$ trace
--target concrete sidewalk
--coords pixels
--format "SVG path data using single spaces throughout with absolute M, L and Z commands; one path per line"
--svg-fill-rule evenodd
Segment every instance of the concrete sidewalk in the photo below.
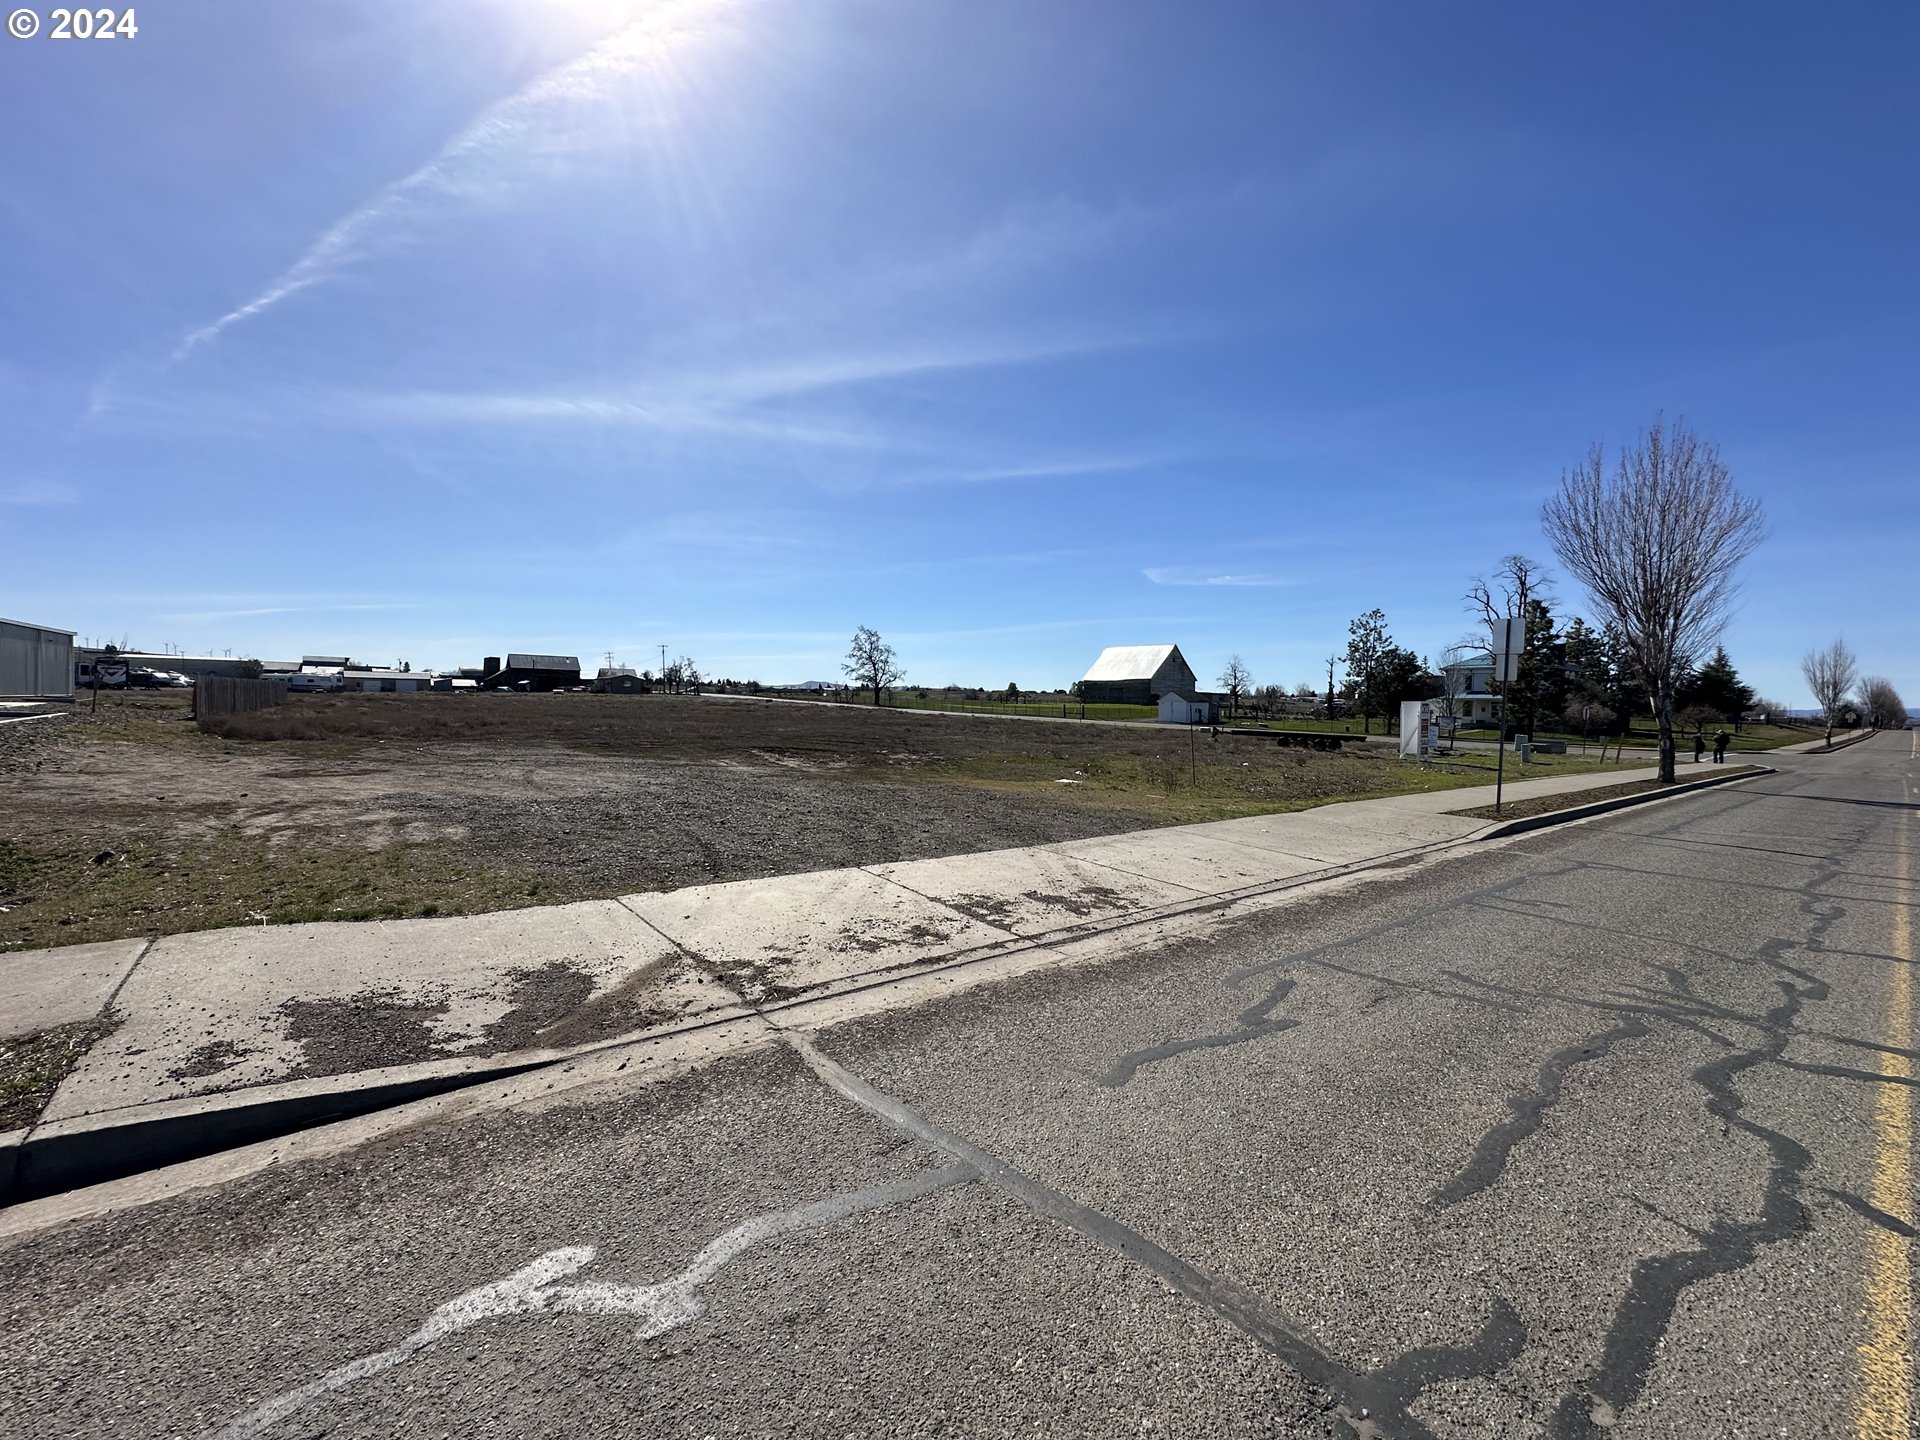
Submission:
M 114 1015 L 119 1023 L 66 1077 L 37 1127 L 98 1127 L 207 1096 L 348 1086 L 351 1076 L 485 1072 L 494 1057 L 567 1054 L 622 1038 L 713 1026 L 763 1007 L 871 990 L 913 975 L 1008 956 L 1086 954 L 1089 938 L 1294 887 L 1487 836 L 1500 827 L 1450 812 L 1491 804 L 1492 787 L 1474 787 L 1009 850 L 828 871 L 468 917 L 238 928 L 0 956 L 0 1035 Z M 1655 778 L 1649 768 L 1508 784 L 1508 799 L 1571 793 Z

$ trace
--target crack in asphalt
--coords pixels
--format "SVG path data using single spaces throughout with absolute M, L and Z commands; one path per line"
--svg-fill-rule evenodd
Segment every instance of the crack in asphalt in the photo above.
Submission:
M 1436 1383 L 1490 1373 L 1514 1361 L 1525 1347 L 1525 1324 L 1505 1298 L 1495 1295 L 1488 1317 L 1465 1345 L 1414 1348 L 1368 1371 L 1358 1371 L 1345 1365 L 1321 1342 L 1263 1298 L 1188 1261 L 1112 1217 L 1068 1197 L 965 1138 L 924 1117 L 826 1056 L 803 1034 L 779 1027 L 768 1020 L 828 1087 L 907 1134 L 969 1166 L 985 1181 L 1033 1211 L 1138 1264 L 1269 1351 L 1333 1400 L 1332 1407 L 1358 1440 L 1439 1440 L 1435 1433 L 1411 1414 L 1411 1407 Z
M 1784 952 L 1797 949 L 1819 953 L 1826 931 L 1847 913 L 1844 906 L 1819 903 L 1818 887 L 1841 871 L 1831 859 L 1801 887 L 1800 909 L 1812 922 L 1803 941 L 1777 936 L 1762 943 L 1756 958 L 1790 978 L 1775 981 L 1782 1002 L 1761 1014 L 1738 1017 L 1761 1033 L 1759 1044 L 1714 1059 L 1694 1069 L 1691 1079 L 1705 1091 L 1707 1113 L 1760 1142 L 1771 1158 L 1757 1216 L 1748 1220 L 1719 1219 L 1695 1235 L 1697 1248 L 1651 1256 L 1637 1262 L 1605 1333 L 1600 1360 L 1590 1375 L 1564 1393 L 1545 1430 L 1549 1440 L 1599 1440 L 1623 1411 L 1643 1394 L 1661 1343 L 1685 1290 L 1703 1280 L 1744 1270 L 1756 1263 L 1765 1248 L 1812 1229 L 1801 1194 L 1803 1177 L 1813 1164 L 1813 1153 L 1791 1137 L 1748 1117 L 1735 1081 L 1747 1070 L 1782 1061 L 1786 1048 L 1797 1036 L 1795 1024 L 1805 1003 L 1825 1001 L 1832 991 L 1827 981 L 1783 959 Z
M 1236 1028 L 1145 1047 L 1120 1055 L 1109 1069 L 1094 1077 L 1095 1083 L 1114 1089 L 1129 1083 L 1142 1067 L 1195 1051 L 1231 1047 L 1298 1027 L 1299 1019 L 1274 1018 L 1271 1012 L 1290 995 L 1298 982 L 1290 975 L 1281 975 L 1261 998 L 1236 1015 Z M 1286 967 L 1304 964 L 1321 964 L 1324 968 L 1341 969 L 1320 957 L 1341 949 L 1467 906 L 1482 897 L 1503 892 L 1536 877 L 1530 875 L 1517 877 L 1472 891 L 1451 900 L 1369 928 L 1356 934 L 1272 961 L 1231 971 L 1223 980 L 1229 989 L 1238 990 L 1249 979 Z M 1391 985 L 1401 983 L 1371 976 Z
M 1584 1007 L 1629 1018 L 1547 1058 L 1536 1092 L 1510 1098 L 1511 1117 L 1482 1136 L 1466 1166 L 1429 1201 L 1438 1210 L 1496 1184 L 1517 1145 L 1538 1131 L 1545 1113 L 1561 1100 L 1569 1067 L 1604 1055 L 1621 1041 L 1652 1035 L 1655 1021 L 1699 1034 L 1727 1052 L 1696 1068 L 1690 1077 L 1704 1092 L 1707 1113 L 1763 1144 L 1770 1161 L 1759 1212 L 1752 1219 L 1718 1220 L 1704 1229 L 1677 1226 L 1697 1247 L 1648 1257 L 1637 1262 L 1605 1332 L 1598 1366 L 1563 1393 L 1544 1430 L 1548 1440 L 1598 1440 L 1644 1392 L 1654 1360 L 1684 1292 L 1700 1281 L 1750 1268 L 1766 1248 L 1812 1229 L 1803 1184 L 1814 1157 L 1800 1142 L 1747 1116 L 1735 1080 L 1749 1070 L 1767 1065 L 1856 1082 L 1914 1084 L 1910 1077 L 1785 1058 L 1794 1039 L 1819 1038 L 1872 1050 L 1890 1048 L 1801 1026 L 1804 1005 L 1829 999 L 1831 982 L 1785 957 L 1795 951 L 1826 957 L 1825 935 L 1848 911 L 1823 889 L 1848 876 L 1841 859 L 1868 841 L 1869 825 L 1833 837 L 1828 854 L 1805 856 L 1818 868 L 1798 887 L 1735 880 L 1747 888 L 1793 894 L 1809 923 L 1803 938 L 1771 937 L 1750 958 L 1684 945 L 1735 965 L 1762 965 L 1779 973 L 1780 1003 L 1758 1014 L 1705 999 L 1679 967 L 1643 961 L 1666 985 L 1632 986 L 1610 1001 L 1503 985 L 1450 969 L 1439 973 L 1465 990 L 1400 979 L 1333 962 L 1330 953 L 1467 906 L 1503 909 L 1523 901 L 1503 893 L 1524 884 L 1583 871 L 1652 873 L 1584 857 L 1477 890 L 1323 946 L 1232 972 L 1225 979 L 1233 989 L 1257 974 L 1309 965 L 1404 990 L 1496 1008 L 1517 1009 L 1491 996 Z M 1142 1066 L 1200 1049 L 1243 1043 L 1288 1026 L 1271 1013 L 1297 986 L 1290 974 L 1239 1016 L 1237 1029 L 1127 1052 L 1097 1083 L 1125 1085 Z M 1430 1385 L 1440 1379 L 1483 1378 L 1518 1356 L 1526 1341 L 1525 1323 L 1500 1299 L 1475 1343 L 1458 1351 L 1433 1352 Z M 1406 1411 L 1418 1392 L 1396 1408 L 1339 1409 L 1359 1439 L 1428 1434 Z M 1912 1235 L 1912 1227 L 1854 1194 L 1825 1188 L 1819 1191 L 1884 1229 Z M 1361 1377 L 1347 1371 L 1346 1387 L 1362 1380 L 1403 1393 L 1420 1351 Z M 1321 1352 L 1307 1378 L 1336 1395 L 1343 1393 L 1336 1362 Z M 1759 1032 L 1759 1042 L 1745 1047 L 1702 1022 L 1711 1020 Z M 1664 839 L 1692 817 L 1640 839 Z M 1535 917 L 1577 926 L 1578 920 L 1535 911 Z
M 1851 1192 L 1829 1187 L 1820 1187 L 1819 1192 L 1839 1202 L 1874 1224 L 1894 1234 L 1907 1238 L 1920 1238 L 1920 1231 L 1899 1217 L 1876 1206 L 1862 1197 Z
M 1282 977 L 1265 996 L 1237 1015 L 1238 1028 L 1232 1031 L 1169 1042 L 1131 1052 L 1119 1058 L 1109 1070 L 1094 1078 L 1095 1083 L 1104 1087 L 1115 1088 L 1127 1084 L 1142 1066 L 1200 1049 L 1229 1047 L 1297 1027 L 1302 1022 L 1291 1018 L 1272 1018 L 1271 1011 L 1286 999 L 1297 983 L 1292 977 Z
M 1446 1208 L 1492 1186 L 1504 1172 L 1515 1147 L 1538 1131 L 1548 1111 L 1560 1102 L 1567 1072 L 1575 1065 L 1603 1058 L 1622 1040 L 1641 1038 L 1654 1032 L 1636 1017 L 1556 1052 L 1540 1065 L 1537 1087 L 1531 1092 L 1510 1097 L 1507 1102 L 1511 1115 L 1507 1121 L 1494 1127 L 1481 1138 L 1467 1164 L 1446 1184 L 1434 1193 L 1429 1203 L 1434 1209 Z

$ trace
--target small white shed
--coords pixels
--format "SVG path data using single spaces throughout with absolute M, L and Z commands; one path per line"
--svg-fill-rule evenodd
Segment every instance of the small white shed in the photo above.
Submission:
M 1215 715 L 1212 702 L 1188 697 L 1175 692 L 1168 692 L 1160 697 L 1158 703 L 1158 720 L 1162 723 L 1191 724 L 1211 724 Z

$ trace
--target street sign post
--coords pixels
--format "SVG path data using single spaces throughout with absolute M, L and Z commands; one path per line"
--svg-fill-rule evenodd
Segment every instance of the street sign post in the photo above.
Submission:
M 1496 618 L 1492 625 L 1492 648 L 1496 679 L 1501 683 L 1499 728 L 1497 754 L 1495 814 L 1500 815 L 1503 801 L 1504 765 L 1507 725 L 1507 689 L 1518 679 L 1520 659 L 1525 647 L 1526 624 L 1524 615 Z

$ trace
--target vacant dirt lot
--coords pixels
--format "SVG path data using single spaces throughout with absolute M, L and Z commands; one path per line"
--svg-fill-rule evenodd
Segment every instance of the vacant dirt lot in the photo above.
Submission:
M 0 950 L 247 923 L 467 912 L 1022 845 L 1481 779 L 1479 769 L 1421 775 L 1385 756 L 1312 754 L 1226 737 L 1196 745 L 1172 728 L 1078 725 L 827 706 L 684 697 L 383 695 L 298 697 L 282 709 L 233 718 L 227 735 L 200 735 L 177 695 L 103 697 L 99 712 L 0 729 Z

